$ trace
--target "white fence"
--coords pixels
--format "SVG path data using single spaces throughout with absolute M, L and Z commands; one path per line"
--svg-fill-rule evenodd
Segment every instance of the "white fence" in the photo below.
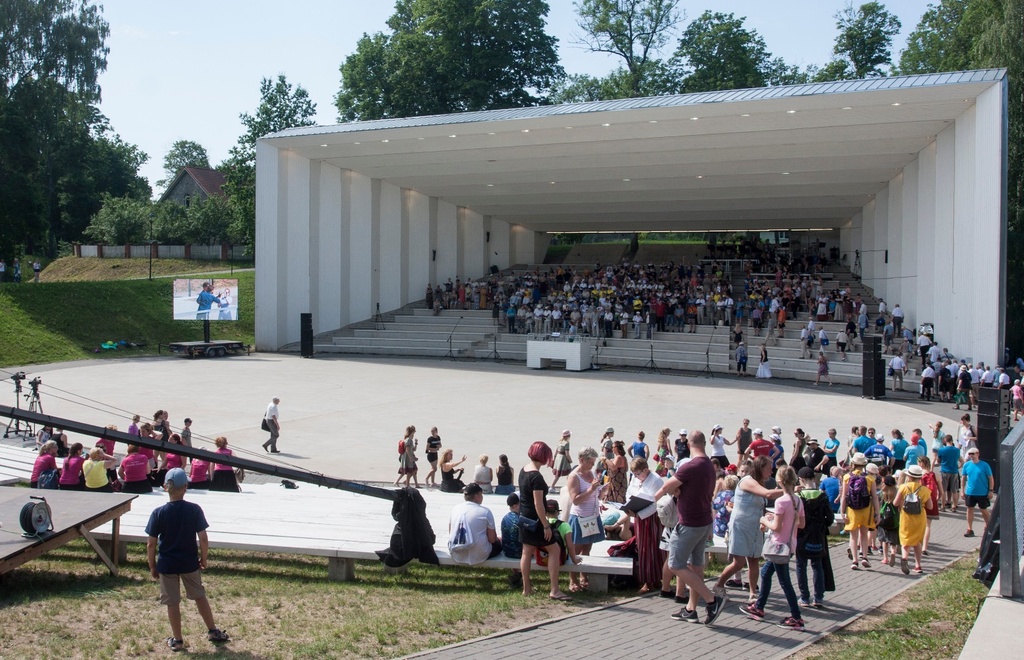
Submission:
M 97 258 L 120 259 L 126 258 L 141 259 L 148 259 L 152 253 L 153 258 L 193 259 L 198 260 L 251 260 L 251 255 L 246 255 L 246 246 L 221 244 L 205 245 L 196 244 L 186 245 L 169 245 L 157 244 L 155 251 L 149 243 L 139 245 L 75 245 L 75 255 L 82 258 Z

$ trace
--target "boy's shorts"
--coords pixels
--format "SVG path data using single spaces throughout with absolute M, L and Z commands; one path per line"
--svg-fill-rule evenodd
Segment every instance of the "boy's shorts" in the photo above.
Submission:
M 191 573 L 181 574 L 159 574 L 160 588 L 161 592 L 160 603 L 164 605 L 175 605 L 181 602 L 180 584 L 184 583 L 187 598 L 194 601 L 206 597 L 205 589 L 202 583 L 201 572 L 197 570 Z

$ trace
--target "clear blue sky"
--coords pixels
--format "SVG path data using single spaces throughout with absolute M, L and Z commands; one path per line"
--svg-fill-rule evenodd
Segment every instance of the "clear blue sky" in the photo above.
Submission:
M 172 4 L 136 0 L 100 0 L 110 27 L 108 69 L 100 78 L 103 96 L 101 109 L 123 139 L 137 145 L 150 156 L 142 171 L 153 186 L 162 176 L 162 159 L 174 141 L 188 138 L 205 146 L 214 166 L 223 160 L 242 131 L 238 114 L 254 111 L 259 101 L 260 78 L 285 74 L 290 82 L 306 88 L 317 105 L 319 124 L 337 123 L 333 99 L 340 85 L 339 64 L 351 53 L 362 34 L 383 31 L 394 6 L 393 0 L 297 0 L 291 3 L 263 0 L 178 0 Z M 759 31 L 773 55 L 802 66 L 828 62 L 836 33 L 833 15 L 845 5 L 845 0 L 718 0 L 700 3 L 682 1 L 686 16 L 682 26 L 708 8 L 747 17 L 746 27 Z M 617 66 L 615 59 L 588 52 L 576 44 L 576 14 L 571 0 L 549 0 L 548 32 L 557 38 L 561 61 L 567 72 L 603 75 Z M 929 3 L 925 0 L 890 0 L 884 4 L 901 19 L 904 27 L 894 46 L 894 60 Z

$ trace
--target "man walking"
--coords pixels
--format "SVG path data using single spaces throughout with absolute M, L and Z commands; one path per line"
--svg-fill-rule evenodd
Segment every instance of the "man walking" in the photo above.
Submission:
M 203 585 L 200 570 L 207 568 L 208 538 L 206 530 L 209 526 L 199 505 L 184 500 L 188 482 L 185 472 L 180 468 L 173 468 L 165 475 L 164 488 L 169 496 L 169 502 L 153 511 L 146 528 L 148 565 L 152 576 L 160 581 L 160 602 L 166 606 L 172 634 L 167 640 L 168 647 L 175 652 L 184 650 L 185 646 L 182 634 L 180 604 L 181 599 L 180 586 L 184 584 L 187 598 L 194 601 L 208 631 L 208 641 L 216 643 L 231 641 L 229 635 L 216 627 L 214 617 Z
M 739 341 L 735 352 L 735 356 L 737 367 L 737 375 L 741 377 L 747 375 L 748 353 L 743 341 Z
M 975 508 L 979 508 L 986 527 L 989 521 L 989 514 L 988 510 L 994 486 L 994 480 L 992 470 L 988 463 L 980 461 L 980 455 L 978 447 L 973 447 L 968 450 L 968 460 L 963 466 L 963 473 L 966 484 L 964 490 L 964 497 L 967 510 L 967 530 L 963 537 L 974 537 L 973 525 Z
M 695 430 L 688 435 L 690 460 L 679 466 L 674 475 L 667 480 L 655 495 L 655 502 L 667 494 L 676 494 L 678 517 L 678 523 L 672 531 L 670 536 L 669 567 L 679 581 L 685 583 L 690 593 L 688 604 L 671 617 L 675 620 L 698 623 L 696 609 L 699 597 L 707 603 L 704 624 L 711 625 L 723 610 L 727 598 L 725 592 L 714 593 L 704 582 L 705 543 L 712 533 L 713 517 L 711 506 L 716 478 L 715 468 L 705 452 L 706 440 L 704 433 Z
M 278 405 L 280 401 L 279 397 L 274 397 L 269 405 L 268 405 L 264 420 L 264 429 L 270 433 L 269 439 L 262 445 L 265 451 L 272 453 L 281 453 L 277 448 L 277 443 L 280 431 L 279 412 Z
M 901 355 L 898 353 L 890 360 L 889 369 L 893 379 L 892 386 L 892 392 L 904 391 L 903 383 L 905 375 L 907 371 L 907 367 L 906 363 Z

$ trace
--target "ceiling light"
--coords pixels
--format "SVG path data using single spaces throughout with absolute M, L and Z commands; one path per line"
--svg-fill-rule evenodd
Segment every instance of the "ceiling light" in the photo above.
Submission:
M 568 130 L 570 130 L 574 128 L 573 126 L 566 126 L 565 128 Z
M 698 179 L 702 179 L 704 178 L 703 175 L 697 175 L 696 178 Z
M 389 139 L 382 139 L 381 142 L 384 143 L 388 143 L 389 141 Z
M 695 117 L 690 117 L 691 122 L 692 121 L 696 121 L 699 120 L 699 117 L 693 116 Z
M 798 111 L 794 110 L 787 110 L 786 113 L 789 114 L 794 114 Z
M 791 173 L 789 172 L 783 172 L 780 174 L 784 175 L 788 175 Z
M 845 106 L 840 109 L 844 110 L 850 110 L 854 109 L 850 106 Z
M 623 178 L 622 181 L 625 182 L 629 182 L 632 180 L 628 178 Z
M 488 135 L 496 135 L 496 133 L 494 132 L 488 132 Z M 450 136 L 453 137 L 455 136 Z
M 895 102 L 891 104 L 891 105 L 895 107 L 899 106 L 902 104 L 899 102 Z
M 494 187 L 494 184 L 486 184 L 488 188 L 489 187 Z
M 554 185 L 557 183 L 554 181 L 549 181 L 550 185 Z
M 522 132 L 525 133 L 529 133 L 530 131 L 530 129 L 522 129 L 521 133 Z
M 451 138 L 456 138 L 457 136 L 456 134 L 452 134 L 447 137 Z
M 749 113 L 745 113 L 740 115 L 742 117 L 750 117 L 750 115 Z
M 421 141 L 426 139 L 423 137 L 418 137 L 417 139 Z
M 353 143 L 356 145 L 360 145 L 362 143 L 357 141 Z
M 609 123 L 603 123 L 602 126 L 604 127 L 608 127 L 612 125 Z
M 325 144 L 321 144 L 320 146 L 322 147 L 326 147 L 329 145 Z
M 648 124 L 656 124 L 659 122 L 656 120 L 649 120 Z

